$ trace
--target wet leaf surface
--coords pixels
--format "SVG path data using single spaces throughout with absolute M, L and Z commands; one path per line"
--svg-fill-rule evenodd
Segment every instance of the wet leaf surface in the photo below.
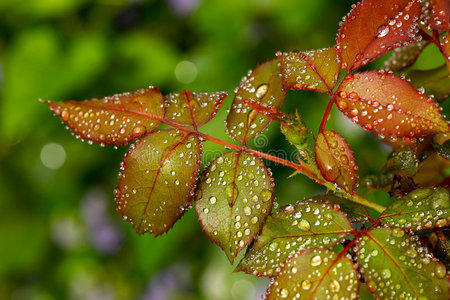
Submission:
M 362 205 L 352 202 L 347 199 L 340 197 L 332 195 L 319 195 L 311 198 L 312 200 L 316 200 L 324 202 L 336 208 L 341 210 L 342 212 L 346 214 L 347 219 L 351 222 L 365 222 L 371 220 L 370 211 L 375 212 Z
M 393 74 L 380 71 L 366 71 L 346 78 L 341 85 L 337 95 L 336 104 L 341 111 L 354 122 L 360 125 L 360 126 L 377 134 L 382 138 L 387 136 L 395 139 L 404 137 L 415 138 L 427 135 L 448 131 L 448 126 L 435 103 L 425 95 L 414 89 L 409 82 Z
M 421 41 L 412 43 L 401 47 L 395 48 L 392 54 L 384 63 L 386 68 L 394 72 L 398 72 L 403 70 L 413 65 L 424 48 L 429 45 L 429 41 L 425 41 Z
M 274 186 L 270 171 L 265 166 L 261 160 L 244 152 L 236 152 L 232 151 L 224 154 L 212 161 L 202 174 L 196 195 L 195 208 L 203 230 L 211 240 L 222 248 L 231 262 L 233 262 L 237 254 L 254 239 L 255 235 L 259 233 L 272 208 L 274 197 Z
M 211 93 L 196 93 L 189 90 L 185 90 L 180 93 L 174 93 L 164 96 L 166 111 L 166 118 L 171 120 L 179 124 L 197 127 L 203 125 L 212 119 L 216 114 L 227 94 L 223 92 Z
M 149 232 L 157 236 L 168 231 L 183 214 L 189 206 L 192 199 L 196 178 L 199 168 L 201 152 L 201 142 L 197 136 L 174 129 L 155 131 L 130 147 L 130 150 L 127 154 L 121 167 L 120 181 L 116 191 L 116 198 L 122 217 L 132 223 L 133 227 L 138 234 Z
M 336 83 L 341 67 L 338 55 L 335 47 L 331 47 L 303 52 L 295 51 L 288 53 L 283 53 L 279 58 L 281 65 L 281 71 L 283 82 L 283 87 L 287 89 L 304 89 L 327 93 L 331 93 Z
M 317 165 L 323 177 L 327 180 L 335 183 L 347 193 L 353 193 L 358 177 L 356 171 L 357 168 L 354 159 L 352 151 L 344 138 L 337 133 L 331 130 L 325 130 L 319 134 L 315 143 L 315 157 Z
M 104 144 L 125 145 L 158 127 L 162 118 L 164 117 L 164 103 L 162 95 L 157 88 L 147 88 L 131 93 L 127 93 L 119 94 L 99 99 L 86 100 L 81 102 L 76 101 L 56 102 L 55 103 L 48 101 L 51 110 L 65 122 L 74 133 L 81 138 L 92 142 Z
M 338 255 L 329 250 L 315 248 L 302 251 L 294 255 L 286 262 L 269 287 L 266 299 L 357 299 L 359 290 L 359 281 L 357 273 L 351 261 L 344 255 Z
M 265 223 L 261 233 L 248 250 L 245 256 L 239 264 L 236 270 L 258 275 L 267 276 L 272 276 L 281 269 L 280 268 L 286 259 L 291 255 L 305 249 L 315 247 L 322 247 L 331 248 L 341 239 L 350 234 L 352 229 L 350 224 L 344 213 L 333 207 L 324 203 L 315 201 L 304 201 L 295 206 L 289 204 L 282 209 L 270 215 Z
M 358 246 L 356 252 L 361 270 L 365 279 L 366 284 L 370 291 L 379 299 L 448 299 L 449 295 L 446 277 L 446 267 L 441 263 L 435 260 L 431 252 L 418 241 L 418 237 L 409 235 L 399 228 L 376 228 L 367 232 L 358 242 Z
M 354 6 L 342 24 L 337 37 L 337 48 L 340 54 L 344 68 L 348 70 L 354 70 L 383 55 L 390 50 L 396 47 L 401 46 L 413 41 L 417 38 L 417 23 L 421 10 L 421 5 L 419 1 L 413 0 L 378 1 L 374 0 L 364 0 Z
M 408 73 L 408 77 L 411 79 L 411 83 L 416 87 L 421 89 L 425 89 L 426 94 L 432 96 L 439 102 L 446 100 L 450 94 L 450 81 L 449 72 L 446 65 L 433 69 L 427 70 L 414 70 Z
M 272 60 L 258 66 L 255 70 L 251 71 L 247 76 L 243 78 L 237 91 L 229 112 L 227 119 L 227 125 L 228 133 L 232 138 L 245 144 L 245 143 L 253 138 L 266 129 L 271 122 L 271 119 L 261 114 L 256 110 L 251 108 L 242 101 L 248 99 L 255 100 L 261 104 L 272 107 L 278 110 L 280 109 L 285 98 L 286 94 L 282 87 L 281 77 L 279 75 L 280 71 L 279 62 L 276 60 Z
M 441 46 L 443 50 L 444 58 L 446 62 L 448 72 L 450 73 L 450 34 L 447 34 L 444 38 L 442 42 L 441 41 Z
M 447 0 L 430 0 L 430 15 L 429 26 L 436 30 L 443 30 L 447 31 L 450 30 L 450 2 Z
M 450 224 L 450 206 L 449 191 L 444 188 L 427 188 L 423 189 L 418 189 L 411 192 L 406 196 L 395 201 L 383 212 L 379 219 L 382 223 L 397 227 L 408 229 L 426 229 L 447 226 Z

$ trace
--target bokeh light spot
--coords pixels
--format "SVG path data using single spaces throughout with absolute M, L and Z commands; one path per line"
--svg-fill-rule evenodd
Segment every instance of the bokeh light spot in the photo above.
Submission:
M 41 160 L 44 166 L 50 169 L 57 169 L 61 167 L 64 163 L 66 158 L 66 153 L 64 149 L 60 144 L 54 143 L 49 143 L 42 147 L 42 149 L 40 155 Z
M 180 61 L 175 68 L 175 75 L 178 81 L 182 82 L 180 83 L 188 84 L 194 81 L 197 76 L 198 73 L 197 68 L 195 64 L 189 61 Z

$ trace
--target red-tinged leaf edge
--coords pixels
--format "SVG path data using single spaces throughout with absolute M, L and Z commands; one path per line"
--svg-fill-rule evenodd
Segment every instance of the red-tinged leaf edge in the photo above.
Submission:
M 429 5 L 430 13 L 428 26 L 435 30 L 439 30 L 448 31 L 450 30 L 450 1 L 446 0 L 430 0 Z

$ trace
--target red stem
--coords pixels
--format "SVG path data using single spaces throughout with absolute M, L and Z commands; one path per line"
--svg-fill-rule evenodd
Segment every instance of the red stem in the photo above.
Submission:
M 331 109 L 332 108 L 335 101 L 335 96 L 333 95 L 335 94 L 331 95 L 330 99 L 326 108 L 323 116 L 321 122 L 319 129 L 319 133 L 323 131 L 324 129 L 329 116 Z

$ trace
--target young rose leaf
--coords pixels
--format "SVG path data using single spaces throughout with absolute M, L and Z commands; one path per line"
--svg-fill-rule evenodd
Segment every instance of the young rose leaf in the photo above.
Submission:
M 414 70 L 408 73 L 408 77 L 411 79 L 411 83 L 416 87 L 420 89 L 424 89 L 427 95 L 432 95 L 437 102 L 442 102 L 448 98 L 450 94 L 450 81 L 449 72 L 446 65 L 442 65 L 442 66 L 434 69 L 426 70 Z
M 429 26 L 436 30 L 441 30 L 450 31 L 450 2 L 447 0 L 430 0 L 429 5 L 431 10 L 430 15 Z
M 181 125 L 185 125 L 197 127 L 203 125 L 212 119 L 216 114 L 227 94 L 223 92 L 213 93 L 196 93 L 189 90 L 185 90 L 180 93 L 174 93 L 164 96 L 166 111 L 166 118 L 171 120 Z
M 441 48 L 443 49 L 443 53 L 445 61 L 446 61 L 447 69 L 449 72 L 450 74 L 450 34 L 447 34 L 441 43 Z
M 356 171 L 357 167 L 355 163 L 352 151 L 343 137 L 331 130 L 325 130 L 319 133 L 315 143 L 315 157 L 317 165 L 323 177 L 330 182 L 334 182 L 341 188 L 348 193 L 352 193 L 354 188 L 355 188 L 358 177 Z
M 56 102 L 47 101 L 52 111 L 61 118 L 78 137 L 89 141 L 104 144 L 125 145 L 159 126 L 161 120 L 164 116 L 164 101 L 162 96 L 157 88 L 151 87 L 152 88 L 142 89 L 132 93 L 127 93 L 119 94 L 99 99 L 86 100 L 81 102 L 76 101 Z
M 256 110 L 251 108 L 242 101 L 248 99 L 255 100 L 264 105 L 272 107 L 276 109 L 280 109 L 284 100 L 286 94 L 282 87 L 281 79 L 279 75 L 280 71 L 278 60 L 272 60 L 260 65 L 246 76 L 241 82 L 231 106 L 227 119 L 227 125 L 228 133 L 232 138 L 245 144 L 245 143 L 253 138 L 266 129 L 271 122 L 271 119 L 261 114 Z
M 435 260 L 431 252 L 419 242 L 417 237 L 409 235 L 399 228 L 376 228 L 364 233 L 363 237 L 358 240 L 358 246 L 356 252 L 359 263 L 368 289 L 379 299 L 449 299 L 448 283 L 446 279 L 446 267 L 441 263 Z
M 418 19 L 421 12 L 421 5 L 419 1 L 415 0 L 396 0 L 388 1 L 364 0 L 353 8 L 342 24 L 337 37 L 337 48 L 340 53 L 343 67 L 350 71 L 354 70 L 385 54 L 392 49 L 409 43 L 413 41 L 417 38 L 417 30 Z
M 243 152 L 236 152 L 226 152 L 210 163 L 203 173 L 197 190 L 195 207 L 198 217 L 203 229 L 211 240 L 222 248 L 230 261 L 233 262 L 236 256 L 244 247 L 250 243 L 259 232 L 272 208 L 274 197 L 274 186 L 271 174 L 260 159 Z
M 428 41 L 423 40 L 416 42 L 401 47 L 395 48 L 392 55 L 384 62 L 386 68 L 394 72 L 398 72 L 403 70 L 413 65 L 424 48 L 429 45 Z
M 408 229 L 415 229 L 417 230 L 448 226 L 450 222 L 450 206 L 449 191 L 444 188 L 426 188 L 424 189 L 417 189 L 411 192 L 406 196 L 395 201 L 383 212 L 379 219 L 382 223 L 397 227 Z
M 283 82 L 283 87 L 286 89 L 304 89 L 327 93 L 331 93 L 335 85 L 341 68 L 339 59 L 335 47 L 330 47 L 317 50 L 313 50 L 304 52 L 295 51 L 288 53 L 284 53 L 279 56 L 281 67 L 281 71 Z
M 334 207 L 339 209 L 344 212 L 348 220 L 353 223 L 360 222 L 366 222 L 372 220 L 370 216 L 370 211 L 375 212 L 364 206 L 348 200 L 344 198 L 332 195 L 319 195 L 311 198 L 311 200 L 315 200 L 324 202 Z
M 337 93 L 337 97 L 336 102 L 339 109 L 354 122 L 366 129 L 372 131 L 381 136 L 389 136 L 393 138 L 414 138 L 448 131 L 448 125 L 440 113 L 438 108 L 434 102 L 429 98 L 413 88 L 407 81 L 390 73 L 386 73 L 381 71 L 367 71 L 347 77 L 342 83 Z
M 190 204 L 200 163 L 201 149 L 202 145 L 198 137 L 194 134 L 190 134 L 174 129 L 155 131 L 132 146 L 127 154 L 121 167 L 120 181 L 116 191 L 116 199 L 123 218 L 132 223 L 133 227 L 138 234 L 149 232 L 157 236 L 168 231 L 183 214 Z
M 316 247 L 326 247 L 331 249 L 341 239 L 350 234 L 352 228 L 344 213 L 322 202 L 314 201 L 304 201 L 295 206 L 289 204 L 283 207 L 283 209 L 270 215 L 264 225 L 261 233 L 248 250 L 246 254 L 237 267 L 237 271 L 242 271 L 260 276 L 272 276 L 279 271 L 284 261 L 291 255 L 307 248 Z
M 346 257 L 344 252 L 338 255 L 327 249 L 314 248 L 302 251 L 294 255 L 290 258 L 286 262 L 269 287 L 267 292 L 266 299 L 350 299 L 358 299 L 359 285 L 358 274 L 351 260 Z

